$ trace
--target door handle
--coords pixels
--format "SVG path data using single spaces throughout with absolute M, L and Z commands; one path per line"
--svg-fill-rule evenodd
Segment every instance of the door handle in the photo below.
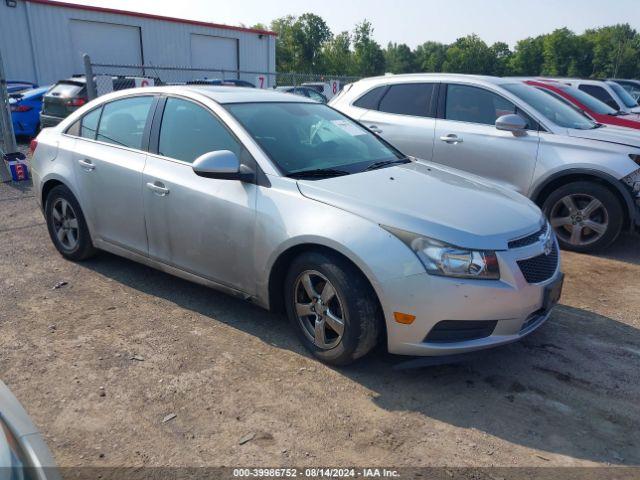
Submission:
M 78 161 L 78 162 L 83 169 L 87 171 L 91 171 L 95 170 L 95 166 L 90 160 L 86 159 L 82 159 Z
M 382 131 L 378 126 L 374 125 L 370 125 L 368 128 L 371 132 L 379 134 L 383 133 L 382 132 Z
M 147 188 L 148 188 L 160 196 L 165 196 L 169 194 L 170 190 L 164 186 L 165 185 L 159 182 L 151 183 L 153 182 L 150 182 L 146 183 Z
M 440 137 L 440 140 L 450 144 L 455 144 L 464 142 L 463 141 L 463 139 L 454 134 L 448 134 Z

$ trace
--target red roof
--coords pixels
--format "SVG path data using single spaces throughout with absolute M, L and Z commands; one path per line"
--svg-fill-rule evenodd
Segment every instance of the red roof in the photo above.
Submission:
M 81 10 L 124 15 L 135 17 L 159 20 L 201 26 L 238 31 L 253 33 L 257 34 L 278 36 L 276 32 L 265 30 L 205 22 L 193 20 L 170 17 L 152 14 L 128 11 L 102 7 L 75 4 L 49 0 L 24 0 L 33 3 L 61 7 L 72 8 Z

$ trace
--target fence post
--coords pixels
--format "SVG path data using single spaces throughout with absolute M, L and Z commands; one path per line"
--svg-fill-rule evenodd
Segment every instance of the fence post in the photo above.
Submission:
M 90 101 L 97 98 L 96 84 L 95 84 L 93 71 L 90 56 L 86 52 L 83 56 L 85 75 L 86 82 L 87 96 L 88 100 Z
M 0 128 L 2 132 L 4 148 L 2 153 L 12 153 L 17 151 L 17 147 L 13 127 L 10 110 L 9 99 L 7 89 L 7 84 L 2 57 L 0 52 Z M 12 180 L 3 158 L 0 156 L 0 179 L 1 182 L 6 182 Z

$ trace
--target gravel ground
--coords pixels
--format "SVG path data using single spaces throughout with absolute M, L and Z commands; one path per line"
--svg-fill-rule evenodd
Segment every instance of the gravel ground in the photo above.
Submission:
M 43 433 L 60 466 L 371 466 L 541 466 L 640 465 L 640 238 L 626 235 L 602 257 L 564 253 L 565 289 L 561 304 L 543 327 L 522 342 L 491 351 L 469 363 L 409 370 L 395 369 L 402 359 L 379 352 L 349 368 L 333 369 L 312 360 L 301 347 L 285 319 L 225 295 L 105 253 L 80 265 L 63 260 L 53 248 L 29 186 L 0 185 L 0 376 L 22 402 Z

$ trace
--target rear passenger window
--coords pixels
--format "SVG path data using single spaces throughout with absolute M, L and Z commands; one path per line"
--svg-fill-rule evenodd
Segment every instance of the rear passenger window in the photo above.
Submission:
M 240 145 L 223 124 L 206 109 L 190 101 L 176 98 L 168 98 L 164 110 L 159 138 L 158 153 L 163 156 L 180 160 L 190 163 L 203 154 L 208 152 L 222 150 L 229 150 L 233 152 L 240 158 L 242 149 Z
M 95 139 L 101 112 L 102 112 L 102 108 L 97 108 L 84 116 L 81 121 L 80 132 L 80 136 L 84 138 L 91 139 Z
M 142 96 L 113 101 L 104 105 L 102 115 L 100 119 L 98 135 L 97 140 L 104 142 L 136 149 L 142 149 L 142 139 L 147 119 L 153 100 L 153 96 Z
M 391 86 L 380 102 L 379 106 L 379 110 L 383 112 L 424 117 L 431 117 L 435 116 L 431 112 L 431 105 L 435 84 L 425 83 L 419 84 L 400 84 Z
M 620 106 L 615 100 L 604 88 L 594 85 L 588 85 L 584 84 L 577 87 L 581 90 L 598 99 L 602 101 L 614 109 L 619 110 Z
M 374 89 L 368 92 L 353 103 L 354 106 L 366 109 L 373 110 L 377 110 L 381 98 L 386 90 L 387 86 L 382 86 Z
M 498 117 L 509 114 L 516 113 L 516 108 L 514 104 L 502 97 L 487 90 L 481 88 L 463 85 L 454 85 L 452 84 L 447 86 L 447 91 L 445 113 L 445 118 L 449 120 L 461 121 L 480 124 L 493 125 Z

